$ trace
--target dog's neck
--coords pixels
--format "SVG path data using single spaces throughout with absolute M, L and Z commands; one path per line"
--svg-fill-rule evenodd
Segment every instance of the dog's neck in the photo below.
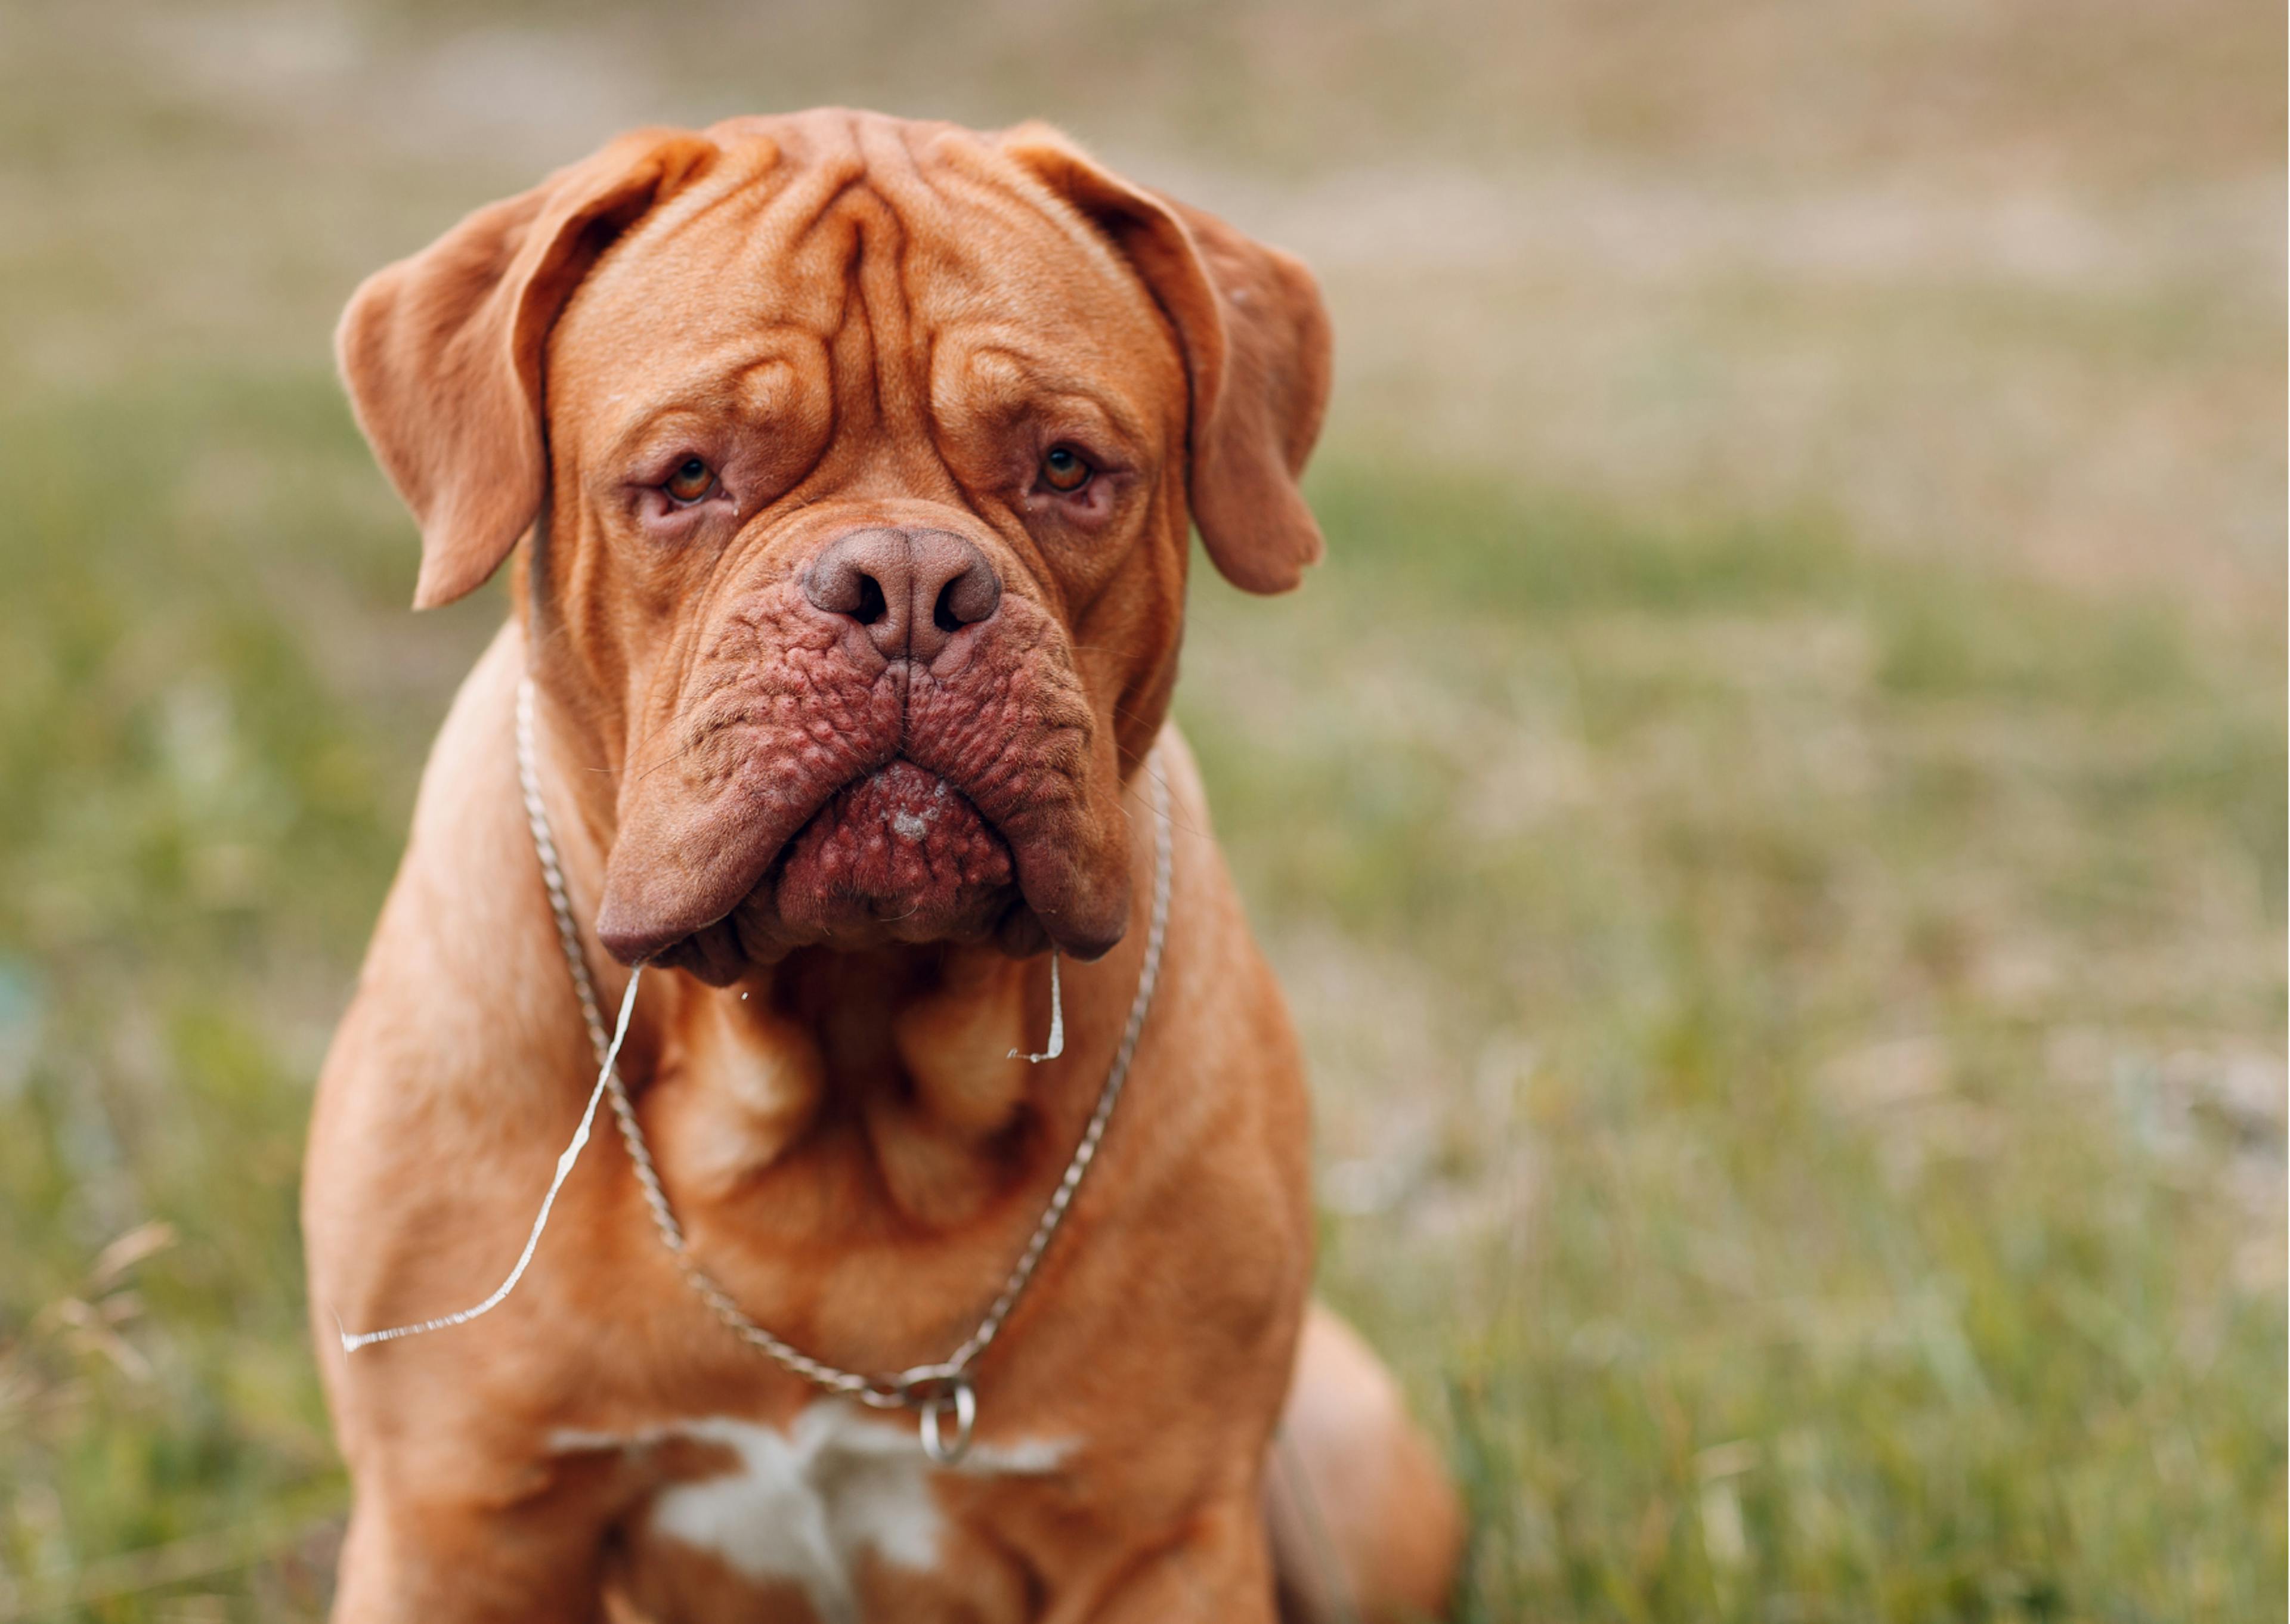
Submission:
M 852 956 L 820 950 L 798 955 L 720 991 L 672 972 L 660 1006 L 656 1060 L 645 1108 L 663 1163 L 703 1198 L 726 1199 L 768 1171 L 803 1157 L 871 1164 L 884 1195 L 907 1218 L 931 1226 L 960 1221 L 996 1192 L 1023 1155 L 1018 1140 L 1046 1082 L 1009 1052 L 1021 1044 L 1029 986 L 1043 971 L 986 949 L 905 949 Z
M 1012 1054 L 1040 1048 L 1049 1020 L 1048 957 L 1013 960 L 991 945 L 921 944 L 845 952 L 805 948 L 718 989 L 673 970 L 648 973 L 623 1073 L 633 1086 L 659 1164 L 680 1198 L 700 1205 L 736 1201 L 772 1173 L 808 1164 L 837 1178 L 852 1175 L 909 1220 L 932 1228 L 962 1223 L 1032 1170 L 1043 1156 L 1062 1156 L 1101 1080 L 1131 988 L 1113 962 L 1067 974 L 1067 1020 L 1076 1038 L 1064 1059 L 1036 1067 Z M 550 721 L 543 703 L 538 768 L 576 912 L 599 894 L 609 835 L 596 784 L 571 784 L 561 764 L 584 759 L 579 746 Z M 584 927 L 590 964 L 610 963 Z M 603 990 L 616 996 L 618 975 Z

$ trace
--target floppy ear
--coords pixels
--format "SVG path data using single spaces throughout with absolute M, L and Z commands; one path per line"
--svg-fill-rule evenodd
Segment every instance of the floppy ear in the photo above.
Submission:
M 426 609 L 453 601 L 484 582 L 536 518 L 546 471 L 541 425 L 541 364 L 547 334 L 572 292 L 604 250 L 635 220 L 699 172 L 717 148 L 700 136 L 659 130 L 630 132 L 522 195 L 476 211 L 425 251 L 373 274 L 355 292 L 336 333 L 338 362 L 358 421 L 382 467 L 422 528 L 422 556 L 414 606 Z
M 1319 430 L 1330 384 L 1331 338 L 1328 318 L 1312 276 L 1296 258 L 1253 241 L 1211 215 L 1130 185 L 1107 171 L 1049 126 L 1029 123 L 1003 134 L 1003 150 L 1102 230 L 1132 263 L 1176 329 L 1183 349 L 1190 388 L 1189 495 L 1193 516 L 1213 562 L 1234 584 L 1260 594 L 1291 590 L 1325 551 L 1321 534 L 1296 483 Z

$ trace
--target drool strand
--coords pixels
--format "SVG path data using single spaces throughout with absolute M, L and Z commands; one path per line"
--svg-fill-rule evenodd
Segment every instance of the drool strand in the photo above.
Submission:
M 1064 1037 L 1060 978 L 1060 964 L 1061 954 L 1053 946 L 1050 964 L 1051 1021 L 1047 1045 L 1043 1052 L 1025 1054 L 1017 1047 L 1010 1049 L 1008 1058 L 1024 1060 L 1034 1065 L 1056 1059 L 1063 1052 Z
M 508 1298 L 525 1273 L 550 1218 L 556 1198 L 589 1140 L 593 1124 L 629 1028 L 643 966 L 640 962 L 632 971 L 610 1044 L 572 1138 L 556 1162 L 555 1173 L 521 1252 L 507 1278 L 485 1299 L 471 1308 L 418 1323 L 364 1332 L 349 1332 L 336 1316 L 342 1349 L 347 1354 L 380 1343 L 407 1338 L 465 1324 L 486 1314 Z

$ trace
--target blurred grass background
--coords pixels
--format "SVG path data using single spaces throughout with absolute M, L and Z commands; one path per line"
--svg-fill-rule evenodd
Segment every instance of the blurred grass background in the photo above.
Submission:
M 319 1612 L 341 1488 L 304 1342 L 293 1189 L 311 1077 L 396 857 L 426 740 L 502 600 L 412 617 L 413 534 L 360 445 L 328 370 L 329 323 L 357 276 L 627 124 L 841 100 L 990 124 L 1036 115 L 1316 264 L 1337 313 L 1341 386 L 1313 484 L 1332 557 L 1293 599 L 1245 601 L 1201 570 L 1181 698 L 1235 865 L 1307 1034 L 1318 1089 L 1325 1289 L 1389 1352 L 1467 1484 L 1476 1524 L 1467 1620 L 2273 1620 L 2285 1612 L 2283 12 L 2254 0 L 1605 0 L 801 6 L 337 3 L 248 7 L 12 0 L 0 15 L 0 1619 L 294 1620 Z

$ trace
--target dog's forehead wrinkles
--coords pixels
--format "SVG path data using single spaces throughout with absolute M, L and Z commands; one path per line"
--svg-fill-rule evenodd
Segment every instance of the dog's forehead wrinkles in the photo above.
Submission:
M 1027 318 L 1061 340 L 1111 320 L 1145 337 L 1161 326 L 1149 293 L 1108 240 L 1029 173 L 970 132 L 836 111 L 781 120 L 741 120 L 710 130 L 725 154 L 697 182 L 637 225 L 599 264 L 575 304 L 610 303 L 618 320 L 673 314 L 676 337 L 704 334 L 733 323 L 771 319 L 804 326 L 825 339 L 845 322 L 856 261 L 877 252 L 889 256 L 920 308 L 919 330 L 927 334 L 983 316 Z
M 759 323 L 751 332 L 728 338 L 681 366 L 661 369 L 669 373 L 655 388 L 617 389 L 600 397 L 597 410 L 602 423 L 596 439 L 612 462 L 630 461 L 649 450 L 671 449 L 680 429 L 697 428 L 707 417 L 727 414 L 754 427 L 782 426 L 789 415 L 809 406 L 805 396 L 828 372 L 824 350 L 816 336 L 799 325 Z
M 1029 419 L 1139 468 L 1182 443 L 1182 358 L 1150 297 L 1103 238 L 997 150 L 966 133 L 879 120 L 813 121 L 773 134 L 746 124 L 726 132 L 727 156 L 610 253 L 566 311 L 558 341 L 565 360 L 615 386 L 564 449 L 610 486 L 689 448 L 710 454 L 771 441 L 809 444 L 807 473 L 790 461 L 763 497 L 762 507 L 821 476 L 844 492 L 916 495 L 979 512 L 968 491 L 980 480 L 1002 477 L 1013 431 Z M 1008 537 L 1030 557 L 1030 537 Z

